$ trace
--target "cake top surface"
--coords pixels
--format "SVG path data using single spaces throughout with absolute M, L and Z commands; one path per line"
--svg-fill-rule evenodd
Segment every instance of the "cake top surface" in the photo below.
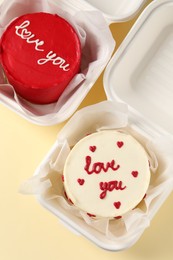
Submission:
M 54 86 L 55 83 L 61 83 L 68 78 L 70 81 L 74 74 L 78 72 L 80 64 L 81 50 L 80 42 L 77 34 L 72 26 L 63 18 L 57 15 L 42 12 L 27 14 L 19 17 L 10 23 L 3 35 L 1 41 L 1 60 L 6 73 L 16 80 L 25 85 L 27 84 L 34 88 L 46 88 L 49 86 Z
M 150 173 L 148 157 L 146 152 L 142 145 L 134 138 L 131 135 L 116 131 L 111 130 L 109 131 L 102 131 L 87 136 L 80 140 L 72 149 L 66 161 L 64 169 L 64 185 L 68 198 L 80 209 L 94 216 L 101 217 L 109 217 L 109 218 L 121 216 L 136 207 L 143 198 L 148 188 L 150 180 Z

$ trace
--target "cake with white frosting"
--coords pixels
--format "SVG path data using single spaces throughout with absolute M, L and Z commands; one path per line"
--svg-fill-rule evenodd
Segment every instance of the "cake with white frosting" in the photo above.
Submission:
M 64 186 L 67 196 L 74 205 L 91 216 L 111 218 L 121 216 L 133 209 L 139 204 L 145 195 L 149 186 L 150 180 L 150 171 L 147 153 L 143 147 L 135 138 L 128 134 L 112 130 L 108 131 L 102 131 L 88 135 L 79 141 L 72 149 L 66 161 L 64 169 L 63 178 Z

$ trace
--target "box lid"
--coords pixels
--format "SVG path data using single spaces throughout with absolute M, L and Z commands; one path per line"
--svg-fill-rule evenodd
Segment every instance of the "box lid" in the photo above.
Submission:
M 109 100 L 118 100 L 129 104 L 130 116 L 135 118 L 136 122 L 145 122 L 146 127 L 150 124 L 162 133 L 163 131 L 172 135 L 173 133 L 173 79 L 173 27 L 173 0 L 159 0 L 153 2 L 146 8 L 133 27 L 119 48 L 115 53 L 111 61 L 107 67 L 104 76 L 104 84 L 106 95 Z
M 120 21 L 124 21 L 129 19 L 133 17 L 133 16 L 142 6 L 146 1 L 147 0 L 135 0 L 131 1 L 127 0 L 109 0 L 105 1 L 95 0 L 85 0 L 88 2 L 98 9 L 100 9 L 105 15 L 107 17 L 112 21 L 116 22 Z
M 135 0 L 131 1 L 127 0 L 109 0 L 105 1 L 95 0 L 69 0 L 71 1 L 66 1 L 71 7 L 72 8 L 76 8 L 82 10 L 93 10 L 93 8 L 101 11 L 108 21 L 109 22 L 120 22 L 125 21 L 130 19 L 136 14 L 146 1 L 147 0 Z

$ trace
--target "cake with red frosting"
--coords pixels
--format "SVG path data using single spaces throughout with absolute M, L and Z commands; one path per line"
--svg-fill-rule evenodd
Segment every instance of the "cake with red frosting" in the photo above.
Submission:
M 141 144 L 132 136 L 129 134 L 111 130 L 109 131 L 101 131 L 87 136 L 80 140 L 72 149 L 68 156 L 64 166 L 63 179 L 64 186 L 67 198 L 77 207 L 93 217 L 118 218 L 136 207 L 142 200 L 144 198 L 149 186 L 150 180 L 150 168 L 147 153 Z
M 43 104 L 51 103 L 57 101 L 64 90 L 75 75 L 79 72 L 81 59 L 81 47 L 79 38 L 74 28 L 63 18 L 57 15 L 42 12 L 36 13 L 26 14 L 17 18 L 9 24 L 2 36 L 1 41 L 1 63 L 9 83 L 13 86 L 17 94 L 27 100 L 34 103 Z

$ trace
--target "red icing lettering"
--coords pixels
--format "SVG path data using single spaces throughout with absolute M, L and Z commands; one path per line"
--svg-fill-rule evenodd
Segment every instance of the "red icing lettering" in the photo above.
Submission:
M 115 181 L 105 182 L 101 182 L 99 183 L 100 187 L 100 188 L 103 192 L 100 195 L 100 199 L 104 199 L 106 197 L 107 191 L 111 191 L 110 192 L 114 190 L 122 190 L 126 189 L 126 186 L 123 186 L 123 185 L 122 181 L 121 181 L 113 180 Z
M 86 156 L 86 164 L 84 168 L 88 175 L 93 174 L 93 173 L 98 174 L 102 171 L 106 172 L 110 169 L 114 170 L 112 171 L 117 171 L 120 167 L 120 165 L 115 166 L 115 162 L 113 159 L 111 162 L 107 162 L 105 165 L 103 162 L 97 162 L 93 163 L 93 166 L 92 163 L 91 158 L 90 156 Z

